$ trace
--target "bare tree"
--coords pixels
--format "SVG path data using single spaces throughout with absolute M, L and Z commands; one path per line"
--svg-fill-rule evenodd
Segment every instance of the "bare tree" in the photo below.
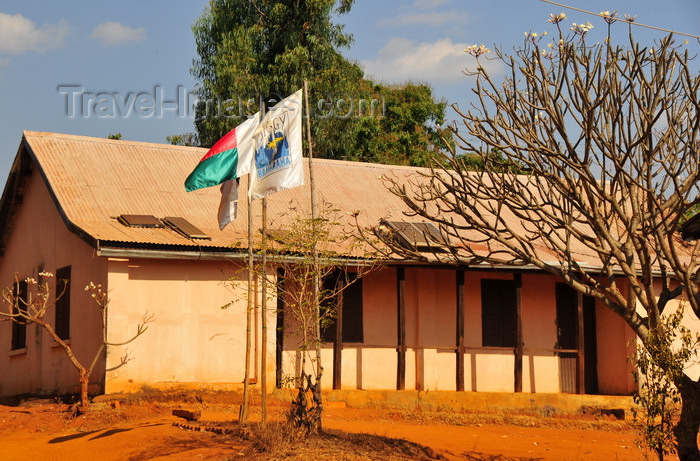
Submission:
M 26 299 L 22 299 L 21 291 L 19 287 L 20 281 L 16 276 L 14 287 L 7 287 L 2 290 L 3 301 L 9 306 L 8 312 L 0 312 L 0 318 L 23 324 L 34 323 L 48 332 L 51 337 L 64 351 L 70 361 L 79 373 L 79 380 L 81 388 L 80 405 L 79 412 L 84 413 L 89 408 L 88 387 L 90 377 L 106 346 L 120 346 L 128 344 L 145 332 L 148 328 L 147 324 L 154 320 L 154 315 L 144 314 L 141 324 L 137 325 L 137 331 L 135 335 L 125 341 L 117 343 L 109 342 L 107 338 L 107 309 L 109 302 L 108 294 L 102 287 L 91 282 L 84 289 L 90 292 L 97 305 L 102 322 L 102 339 L 89 366 L 83 365 L 74 354 L 70 344 L 60 337 L 45 316 L 49 309 L 65 294 L 68 281 L 64 280 L 58 280 L 57 286 L 61 286 L 61 291 L 55 293 L 51 302 L 51 289 L 48 282 L 54 275 L 49 272 L 41 272 L 39 281 L 33 278 L 24 279 L 28 287 Z M 125 354 L 116 368 L 125 365 L 129 360 L 129 355 Z
M 564 14 L 549 17 L 560 33 L 551 40 L 543 34 L 527 33 L 524 45 L 509 55 L 497 49 L 494 57 L 506 67 L 505 77 L 497 81 L 483 66 L 488 49 L 481 45 L 464 50 L 476 58 L 476 70 L 464 71 L 475 78 L 474 102 L 466 112 L 454 107 L 464 126 L 453 128 L 459 151 L 436 154 L 432 168 L 409 183 L 386 177 L 388 187 L 408 205 L 412 213 L 438 225 L 450 251 L 430 254 L 407 250 L 396 243 L 382 226 L 374 229 L 395 255 L 416 259 L 437 258 L 467 264 L 474 262 L 529 266 L 554 274 L 583 295 L 592 296 L 622 318 L 645 345 L 659 324 L 668 301 L 683 296 L 700 317 L 698 261 L 700 242 L 683 242 L 677 232 L 679 221 L 688 209 L 700 203 L 698 181 L 700 177 L 700 75 L 690 67 L 691 59 L 685 45 L 668 36 L 646 49 L 636 42 L 632 34 L 632 18 L 625 19 L 629 24 L 629 42 L 623 46 L 612 44 L 611 25 L 618 19 L 615 13 L 600 13 L 609 29 L 604 41 L 590 46 L 586 41 L 592 25 L 573 25 L 569 31 L 561 31 Z M 696 439 L 700 422 L 700 383 L 683 372 L 673 380 L 682 398 L 681 418 L 674 430 L 681 460 L 700 460 Z M 465 161 L 466 155 L 480 155 L 483 167 L 475 171 Z M 651 357 L 661 367 L 667 366 L 654 348 Z
M 326 203 L 317 218 L 294 217 L 282 230 L 270 230 L 268 236 L 272 242 L 269 249 L 270 261 L 285 275 L 276 279 L 276 295 L 284 300 L 285 324 L 289 326 L 289 340 L 294 341 L 299 359 L 294 375 L 290 377 L 297 390 L 289 415 L 290 422 L 305 433 L 317 433 L 322 431 L 322 404 L 321 384 L 324 371 L 321 362 L 322 331 L 336 323 L 336 332 L 342 332 L 337 315 L 342 305 L 342 297 L 345 290 L 376 267 L 374 256 L 366 251 L 365 245 L 344 228 L 338 218 L 339 211 L 330 208 Z M 317 279 L 322 281 L 316 298 L 314 286 Z M 358 255 L 350 259 L 347 255 Z

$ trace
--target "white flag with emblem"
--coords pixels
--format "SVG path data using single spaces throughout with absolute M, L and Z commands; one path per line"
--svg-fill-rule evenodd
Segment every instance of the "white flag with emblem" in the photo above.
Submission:
M 302 117 L 302 90 L 299 90 L 277 104 L 269 110 L 253 134 L 253 139 L 255 152 L 253 168 L 250 175 L 250 183 L 249 194 L 252 200 L 259 199 L 278 191 L 304 185 L 304 175 L 302 157 L 301 121 Z

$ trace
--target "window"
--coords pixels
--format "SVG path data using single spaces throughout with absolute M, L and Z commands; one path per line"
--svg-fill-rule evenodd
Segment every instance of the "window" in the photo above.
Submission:
M 363 343 L 363 313 L 362 290 L 362 279 L 355 274 L 339 270 L 323 279 L 322 290 L 327 293 L 338 291 L 332 298 L 322 303 L 321 309 L 325 312 L 332 308 L 334 312 L 329 321 L 325 322 L 321 329 L 321 337 L 323 342 L 334 342 L 336 337 L 336 320 L 339 315 L 342 319 L 342 342 L 351 343 Z M 341 297 L 343 301 L 342 312 L 335 311 L 338 302 Z
M 19 317 L 15 317 L 12 323 L 11 344 L 11 349 L 16 350 L 26 348 L 26 319 Z M 21 312 L 26 314 L 28 312 L 26 302 L 27 302 L 28 284 L 24 279 L 15 283 L 13 290 L 13 297 L 16 301 L 12 309 L 14 315 L 17 309 Z
M 70 339 L 70 292 L 71 266 L 68 266 L 57 269 L 55 282 L 56 284 L 54 293 L 57 298 L 55 305 L 55 331 L 59 338 L 64 339 Z
M 481 284 L 482 294 L 482 346 L 503 347 L 515 347 L 517 340 L 517 324 L 516 286 L 513 280 L 499 280 L 483 279 Z

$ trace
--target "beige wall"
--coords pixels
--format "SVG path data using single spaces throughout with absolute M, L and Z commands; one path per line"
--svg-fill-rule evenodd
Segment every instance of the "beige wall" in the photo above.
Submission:
M 215 383 L 237 387 L 244 381 L 247 301 L 246 296 L 247 273 L 239 264 L 199 261 L 178 261 L 135 259 L 111 259 L 109 263 L 109 283 L 112 296 L 109 318 L 111 341 L 118 342 L 132 336 L 144 313 L 154 314 L 155 319 L 144 334 L 125 347 L 110 347 L 107 355 L 107 367 L 116 367 L 127 350 L 131 359 L 126 366 L 107 373 L 107 392 L 131 390 L 144 384 L 173 383 Z M 255 378 L 261 362 L 261 319 L 254 317 L 252 340 L 254 346 L 249 378 Z M 274 387 L 275 316 L 271 311 L 268 315 L 268 382 Z M 268 301 L 273 308 L 276 302 L 273 298 Z M 220 308 L 230 302 L 228 309 Z M 223 283 L 230 278 L 234 283 Z
M 0 259 L 0 286 L 5 287 L 12 286 L 15 271 L 21 279 L 28 277 L 36 278 L 39 267 L 55 274 L 57 268 L 71 265 L 71 345 L 77 358 L 85 365 L 91 361 L 99 344 L 100 330 L 100 316 L 84 287 L 91 281 L 98 283 L 106 283 L 106 265 L 104 261 L 96 257 L 91 247 L 68 229 L 59 215 L 40 174 L 35 170 L 27 182 L 22 203 L 10 228 L 5 254 Z M 41 329 L 35 325 L 27 325 L 27 346 L 25 350 L 11 351 L 11 322 L 0 322 L 0 396 L 13 395 L 23 393 L 59 393 L 76 391 L 78 382 L 78 373 L 68 360 L 63 350 Z M 100 391 L 105 368 L 100 364 L 96 368 L 91 381 L 91 391 Z M 51 307 L 45 317 L 54 326 L 54 311 Z M 2 310 L 7 312 L 8 304 L 2 303 Z M 54 291 L 55 278 L 49 284 Z

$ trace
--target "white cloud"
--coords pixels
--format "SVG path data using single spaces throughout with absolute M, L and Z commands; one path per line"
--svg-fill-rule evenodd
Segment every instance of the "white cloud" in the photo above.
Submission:
M 464 49 L 471 44 L 463 43 L 454 43 L 448 38 L 440 39 L 432 43 L 426 42 L 419 43 L 415 41 L 403 38 L 393 38 L 382 48 L 378 52 L 376 59 L 361 62 L 368 75 L 381 81 L 392 82 L 402 82 L 408 80 L 426 82 L 436 84 L 448 84 L 461 82 L 466 78 L 462 71 L 467 67 L 474 68 L 476 64 L 474 58 L 465 53 Z M 481 64 L 489 73 L 493 74 L 501 72 L 501 67 L 496 61 L 489 61 L 481 57 Z
M 440 12 L 409 13 L 379 22 L 383 24 L 398 26 L 411 25 L 421 25 L 440 26 L 440 25 L 465 23 L 468 18 L 468 13 L 463 11 L 451 10 L 450 11 Z
M 41 52 L 62 47 L 65 39 L 70 31 L 70 28 L 65 21 L 61 21 L 56 24 L 45 24 L 38 28 L 35 23 L 19 14 L 11 15 L 4 13 L 0 13 L 0 54 L 5 54 L 18 55 L 30 51 Z
M 130 42 L 139 42 L 145 40 L 145 28 L 133 28 L 121 24 L 117 22 L 104 22 L 95 27 L 95 28 L 89 38 L 95 38 L 105 45 L 112 46 Z

